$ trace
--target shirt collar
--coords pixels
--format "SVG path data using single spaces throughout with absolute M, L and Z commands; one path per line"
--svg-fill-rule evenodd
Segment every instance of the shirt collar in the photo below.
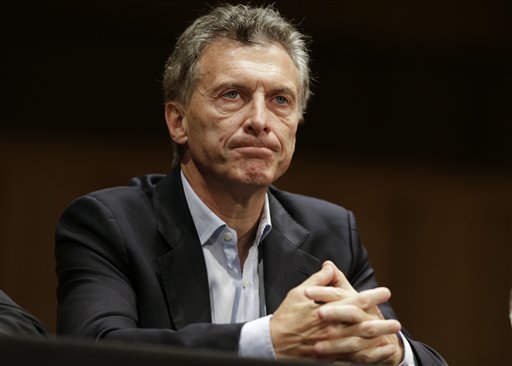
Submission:
M 227 224 L 208 208 L 206 204 L 196 194 L 181 170 L 181 179 L 186 199 L 201 245 L 204 246 L 215 233 L 222 227 L 227 227 Z M 256 234 L 255 241 L 257 245 L 265 238 L 272 228 L 271 221 L 268 194 L 265 194 L 265 202 Z

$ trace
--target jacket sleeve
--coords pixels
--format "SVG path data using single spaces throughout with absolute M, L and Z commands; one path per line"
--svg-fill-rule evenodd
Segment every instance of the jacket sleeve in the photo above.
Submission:
M 18 305 L 12 300 L 2 291 L 0 289 L 0 335 L 4 335 L 22 337 L 36 337 L 34 338 L 45 337 L 47 334 L 47 329 L 39 320 Z
M 98 339 L 111 339 L 223 350 L 237 352 L 242 324 L 219 324 L 199 323 L 190 325 L 178 330 L 174 329 L 161 302 L 155 301 L 155 313 L 165 313 L 154 317 L 163 319 L 156 327 L 141 326 L 139 317 L 138 302 L 153 300 L 137 298 L 143 290 L 140 276 L 143 253 L 127 245 L 127 239 L 133 234 L 125 224 L 121 230 L 118 222 L 120 214 L 114 215 L 111 207 L 95 196 L 84 196 L 73 202 L 64 212 L 57 226 L 55 251 L 58 282 L 58 304 L 57 333 L 74 336 Z M 148 277 L 152 275 L 146 270 L 144 276 Z M 161 296 L 156 289 L 154 297 Z

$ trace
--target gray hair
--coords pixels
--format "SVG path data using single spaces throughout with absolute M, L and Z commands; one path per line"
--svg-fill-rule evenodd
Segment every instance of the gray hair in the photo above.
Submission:
M 276 43 L 282 46 L 287 52 L 297 68 L 300 80 L 299 91 L 299 106 L 301 114 L 305 113 L 306 106 L 311 94 L 310 86 L 311 82 L 309 63 L 308 38 L 297 30 L 295 26 L 281 16 L 272 6 L 262 7 L 255 7 L 239 4 L 237 5 L 223 5 L 215 8 L 207 14 L 196 19 L 182 34 L 177 41 L 175 47 L 166 64 L 163 79 L 164 96 L 165 102 L 176 101 L 185 105 L 189 102 L 199 75 L 198 65 L 202 52 L 207 45 L 221 38 L 239 41 L 245 44 L 258 44 L 265 45 Z M 179 159 L 177 146 L 173 146 L 175 164 Z

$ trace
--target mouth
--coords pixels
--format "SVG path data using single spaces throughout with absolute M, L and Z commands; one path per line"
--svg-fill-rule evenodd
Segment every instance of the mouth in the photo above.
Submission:
M 262 141 L 249 139 L 243 140 L 235 140 L 229 148 L 232 152 L 245 159 L 250 159 L 267 160 L 272 158 L 279 150 L 279 145 L 271 143 L 266 141 Z
M 279 148 L 277 144 L 268 143 L 257 141 L 239 141 L 233 143 L 229 148 L 233 150 L 248 151 L 267 151 L 271 153 L 278 152 Z
M 264 146 L 243 145 L 241 146 L 237 146 L 232 148 L 232 152 L 233 151 L 245 157 L 249 158 L 262 159 L 271 157 L 274 153 L 274 151 L 268 147 Z

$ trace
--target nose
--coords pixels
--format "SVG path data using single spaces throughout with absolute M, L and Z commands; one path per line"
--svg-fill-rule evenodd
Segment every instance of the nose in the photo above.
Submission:
M 254 97 L 252 101 L 248 110 L 248 114 L 246 119 L 244 123 L 244 131 L 249 134 L 256 136 L 260 136 L 262 134 L 267 134 L 271 131 L 269 122 L 270 114 L 264 97 L 259 95 Z

